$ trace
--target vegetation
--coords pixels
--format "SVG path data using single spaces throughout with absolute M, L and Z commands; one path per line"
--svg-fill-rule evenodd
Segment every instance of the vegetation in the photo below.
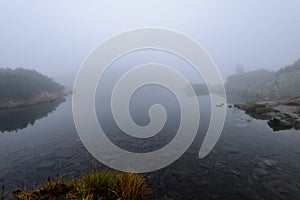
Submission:
M 259 85 L 255 85 L 249 88 L 248 88 L 247 92 L 250 97 L 259 98 L 275 99 L 279 99 L 298 96 L 300 95 L 300 70 L 293 73 L 288 73 L 282 74 L 279 76 L 274 80 Z
M 279 69 L 276 73 L 277 76 L 279 76 L 283 74 L 296 72 L 300 70 L 300 59 L 299 59 L 296 61 L 291 65 L 287 65 L 286 67 Z
M 272 80 L 274 80 L 275 76 L 275 73 L 264 69 L 259 69 L 261 70 L 257 70 L 240 74 L 232 75 L 227 78 L 227 81 L 225 86 L 228 93 L 240 93 L 246 96 L 247 94 L 247 90 L 251 87 L 256 85 L 260 85 Z
M 285 105 L 292 106 L 300 106 L 300 97 L 297 97 L 289 99 L 282 103 Z
M 278 104 L 274 104 L 260 103 L 250 102 L 246 104 L 235 104 L 235 107 L 244 110 L 247 114 L 256 119 L 267 120 L 268 125 L 275 131 L 286 130 L 294 128 L 294 129 L 299 130 L 300 128 L 300 122 L 297 117 L 288 113 L 285 109 L 283 113 L 279 106 L 284 105 L 285 105 L 285 101 L 284 103 L 278 102 Z M 286 101 L 286 102 L 290 102 L 291 101 Z
M 273 108 L 267 106 L 263 104 L 253 103 L 255 102 L 251 102 L 249 103 L 244 105 L 242 104 L 236 104 L 235 107 L 236 107 L 243 110 L 248 114 L 254 118 L 259 119 L 265 120 L 270 119 L 270 117 L 269 113 L 277 113 L 278 111 L 273 109 Z
M 0 101 L 21 100 L 29 100 L 38 96 L 46 96 L 52 94 L 58 94 L 62 93 L 64 87 L 53 80 L 49 78 L 34 70 L 25 69 L 19 68 L 15 69 L 11 69 L 5 68 L 7 69 L 0 68 Z
M 265 70 L 259 70 L 245 73 L 228 77 L 226 85 L 226 89 L 228 93 L 237 93 L 249 98 L 254 99 L 276 99 L 289 98 L 293 97 L 300 96 L 300 59 L 294 63 L 280 69 L 276 72 L 272 72 Z
M 275 117 L 269 120 L 268 121 L 268 125 L 275 131 L 284 130 L 291 129 L 293 127 L 293 123 L 279 117 Z
M 33 191 L 17 191 L 13 193 L 13 199 L 16 200 L 58 199 L 73 199 L 96 200 L 100 199 L 103 200 L 110 200 L 114 199 L 127 200 L 140 200 L 153 199 L 150 190 L 146 187 L 144 179 L 139 175 L 131 173 L 115 173 L 104 171 L 99 173 L 93 174 L 89 174 L 85 175 L 79 180 L 74 179 L 70 181 L 66 182 L 61 181 L 59 178 L 54 181 L 50 181 L 45 184 L 38 189 Z

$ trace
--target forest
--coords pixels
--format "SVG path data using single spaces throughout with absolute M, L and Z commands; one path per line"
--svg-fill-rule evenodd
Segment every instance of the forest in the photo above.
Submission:
M 40 73 L 33 69 L 32 70 L 28 69 L 19 68 L 15 69 L 5 68 L 0 68 L 0 101 L 17 101 L 28 100 L 45 95 L 45 96 L 54 95 L 59 95 L 63 93 L 64 87 L 56 82 L 52 79 Z
M 227 93 L 238 93 L 245 97 L 248 97 L 252 99 L 278 99 L 294 97 L 300 96 L 300 60 L 296 60 L 293 64 L 283 67 L 276 71 L 270 71 L 263 69 L 232 75 L 227 78 L 226 87 Z

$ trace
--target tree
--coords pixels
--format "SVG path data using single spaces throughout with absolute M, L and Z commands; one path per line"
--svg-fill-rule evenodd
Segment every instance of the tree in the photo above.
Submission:
M 244 73 L 245 71 L 244 70 L 244 66 L 241 64 L 237 64 L 236 69 L 236 74 L 239 75 Z
M 34 70 L 23 69 L 21 68 L 13 69 L 5 68 L 7 69 L 0 68 L 0 100 L 27 100 L 46 93 L 60 93 L 63 91 L 64 87 L 56 82 L 50 78 Z

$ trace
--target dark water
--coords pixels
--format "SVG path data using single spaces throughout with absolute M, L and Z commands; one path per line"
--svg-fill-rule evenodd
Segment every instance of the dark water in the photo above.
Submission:
M 187 152 L 178 160 L 169 166 L 161 170 L 145 174 L 149 186 L 154 192 L 155 199 L 300 199 L 300 131 L 293 130 L 274 132 L 270 129 L 265 121 L 259 121 L 251 118 L 235 108 L 228 108 L 225 126 L 220 139 L 211 153 L 204 159 L 198 159 L 198 152 L 209 121 L 209 105 L 208 97 L 198 97 L 201 105 L 201 120 L 198 134 L 194 142 Z M 71 100 L 69 96 L 65 102 L 45 104 L 23 110 L 16 113 L 10 113 L 4 112 L 0 113 L 0 179 L 4 180 L 6 190 L 13 190 L 19 187 L 26 187 L 31 188 L 50 178 L 54 178 L 58 175 L 64 178 L 78 177 L 82 174 L 93 169 L 107 169 L 104 165 L 94 160 L 81 143 L 76 132 L 72 116 Z M 110 117 L 100 117 L 101 113 L 107 113 L 107 107 L 98 106 L 98 117 L 110 134 L 108 136 L 115 143 L 128 150 L 140 152 L 158 149 L 169 142 L 173 137 L 178 126 L 178 115 L 171 114 L 161 134 L 144 144 L 140 141 L 136 141 L 123 135 L 113 123 Z M 151 104 L 155 103 L 157 98 L 147 98 L 142 105 L 132 102 L 131 107 L 134 119 L 139 125 L 147 124 L 147 109 Z M 177 101 L 172 102 L 172 98 L 164 97 L 166 107 L 168 112 L 176 112 Z M 141 90 L 137 98 L 142 98 L 143 94 Z

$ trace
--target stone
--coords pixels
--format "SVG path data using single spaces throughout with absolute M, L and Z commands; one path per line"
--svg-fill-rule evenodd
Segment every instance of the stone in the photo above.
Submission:
M 293 125 L 296 130 L 300 130 L 300 120 L 295 120 L 293 124 Z
M 290 129 L 294 126 L 291 123 L 286 120 L 279 117 L 275 117 L 273 118 L 269 120 L 268 119 L 268 124 L 273 130 L 274 131 L 285 130 Z
M 261 175 L 268 175 L 268 171 L 266 169 L 260 168 L 255 168 L 254 171 L 256 174 Z

